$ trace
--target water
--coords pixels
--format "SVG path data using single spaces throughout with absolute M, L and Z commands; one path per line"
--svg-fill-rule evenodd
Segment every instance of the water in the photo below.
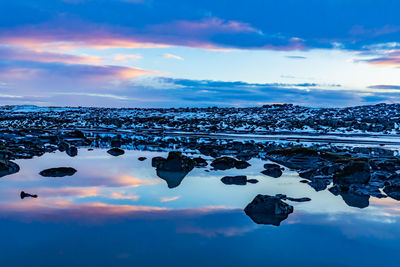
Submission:
M 157 177 L 155 169 L 151 167 L 151 158 L 155 156 L 167 156 L 167 153 L 138 151 L 128 151 L 122 156 L 114 158 L 101 149 L 91 151 L 80 149 L 78 156 L 73 158 L 59 152 L 28 160 L 16 160 L 21 168 L 20 173 L 0 178 L 0 266 L 18 266 L 30 264 L 41 266 L 119 266 L 202 266 L 329 265 L 393 265 L 399 260 L 400 230 L 399 226 L 400 206 L 396 200 L 370 198 L 368 207 L 363 209 L 348 206 L 340 196 L 335 196 L 328 191 L 316 192 L 309 186 L 300 182 L 301 178 L 294 172 L 286 170 L 281 178 L 275 179 L 260 174 L 265 162 L 257 159 L 249 161 L 252 166 L 244 170 L 213 171 L 208 168 L 197 168 L 188 174 L 178 187 L 169 190 L 165 181 Z M 302 203 L 287 202 L 294 206 L 294 211 L 280 226 L 262 225 L 255 224 L 242 210 L 258 194 L 274 195 L 279 193 L 286 194 L 291 197 L 309 197 L 313 201 Z M 41 170 L 60 166 L 73 167 L 79 171 L 74 176 L 59 178 L 46 178 L 38 174 Z M 241 186 L 224 184 L 219 180 L 225 175 L 243 175 L 257 179 L 260 183 Z M 36 199 L 30 198 L 20 199 L 19 195 L 22 190 L 40 196 Z M 148 159 L 142 162 L 137 159 L 144 156 Z

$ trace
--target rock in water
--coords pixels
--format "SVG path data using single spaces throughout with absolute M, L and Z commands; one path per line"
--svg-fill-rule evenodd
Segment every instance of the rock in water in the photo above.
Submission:
M 235 167 L 238 169 L 245 169 L 250 166 L 252 165 L 247 162 L 242 160 L 239 161 L 236 161 L 235 163 Z
M 74 157 L 77 156 L 78 152 L 78 151 L 77 147 L 76 147 L 72 145 L 70 146 L 66 149 L 67 156 L 68 154 L 70 157 Z
M 9 161 L 0 161 L 0 177 L 13 174 L 19 172 L 20 168 L 16 163 Z
M 244 211 L 255 223 L 260 224 L 265 224 L 279 226 L 281 222 L 287 218 L 289 214 L 293 212 L 293 206 L 290 205 L 282 201 L 279 197 L 264 195 L 257 195 L 252 202 L 247 205 Z
M 75 175 L 74 174 L 78 171 L 73 168 L 69 167 L 61 167 L 57 168 L 52 168 L 41 171 L 40 174 L 41 175 L 45 177 L 62 177 Z
M 307 202 L 311 201 L 311 199 L 307 197 L 298 198 L 286 197 L 286 201 L 287 200 L 294 202 Z
M 385 188 L 383 190 L 388 196 L 396 200 L 400 201 L 400 185 L 398 184 L 393 184 L 395 185 L 391 185 L 385 186 Z
M 225 156 L 215 159 L 211 164 L 211 166 L 215 168 L 217 170 L 226 170 L 234 168 L 240 169 L 244 169 L 252 165 L 245 161 L 239 161 L 234 158 Z
M 370 167 L 367 161 L 351 161 L 342 169 L 344 170 L 340 171 L 334 175 L 333 180 L 335 184 L 343 185 L 360 184 L 367 184 L 369 181 L 371 176 L 370 173 Z
M 140 161 L 144 161 L 148 158 L 144 157 L 139 157 L 138 160 Z
M 159 157 L 153 158 L 152 165 L 156 167 L 157 175 L 159 177 L 167 182 L 169 188 L 174 188 L 180 185 L 185 176 L 194 168 L 195 164 L 193 160 L 186 156 L 184 156 L 179 152 L 170 152 L 167 158 L 163 158 Z
M 231 157 L 222 157 L 214 160 L 211 164 L 211 166 L 218 170 L 227 170 L 235 167 L 235 164 L 237 160 Z
M 246 185 L 247 183 L 247 177 L 245 176 L 226 176 L 221 179 L 221 180 L 224 184 L 229 185 Z
M 23 199 L 27 197 L 36 198 L 38 197 L 36 194 L 34 195 L 27 193 L 26 194 L 23 190 L 20 194 L 20 198 Z
M 165 158 L 159 156 L 157 157 L 152 158 L 152 167 L 157 167 L 161 162 L 165 160 Z
M 116 157 L 125 154 L 125 151 L 119 148 L 114 148 L 110 149 L 106 152 L 109 154 Z
M 200 157 L 193 158 L 194 161 L 196 166 L 199 167 L 204 167 L 208 165 L 207 161 L 204 159 Z
M 282 171 L 281 167 L 277 164 L 270 164 L 268 163 L 264 165 L 265 170 L 261 172 L 263 174 L 274 178 L 278 178 L 282 175 Z

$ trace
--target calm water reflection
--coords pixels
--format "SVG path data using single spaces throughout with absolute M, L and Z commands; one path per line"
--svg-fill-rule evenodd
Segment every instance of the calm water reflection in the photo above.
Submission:
M 253 165 L 245 170 L 223 171 L 211 171 L 207 168 L 195 169 L 186 176 L 178 187 L 169 189 L 165 181 L 157 177 L 155 169 L 151 167 L 151 157 L 156 156 L 166 156 L 166 153 L 131 151 L 120 157 L 114 157 L 101 150 L 88 151 L 82 148 L 77 157 L 72 158 L 63 153 L 47 154 L 39 158 L 17 161 L 21 168 L 20 173 L 0 178 L 0 236 L 0 265 L 5 266 L 18 266 L 29 264 L 44 266 L 91 265 L 107 266 L 116 265 L 160 266 L 173 265 L 191 266 L 218 265 L 291 265 L 295 264 L 312 265 L 372 265 L 376 264 L 393 265 L 399 260 L 400 230 L 398 226 L 400 211 L 399 202 L 389 199 L 371 199 L 368 208 L 361 209 L 347 206 L 342 197 L 336 197 L 328 191 L 316 192 L 309 185 L 298 182 L 301 180 L 295 172 L 285 171 L 281 178 L 275 179 L 260 174 L 264 162 L 254 159 L 249 162 Z M 282 193 L 292 197 L 310 197 L 313 201 L 304 203 L 291 203 L 295 210 L 279 227 L 254 224 L 242 209 L 258 194 L 274 195 Z M 44 169 L 61 166 L 72 167 L 79 171 L 73 176 L 60 178 L 48 178 L 38 175 Z M 246 175 L 250 178 L 258 179 L 260 183 L 241 186 L 225 185 L 219 179 L 227 175 Z M 20 199 L 21 190 L 40 196 L 36 199 L 30 198 Z M 143 156 L 149 158 L 141 163 L 137 158 Z

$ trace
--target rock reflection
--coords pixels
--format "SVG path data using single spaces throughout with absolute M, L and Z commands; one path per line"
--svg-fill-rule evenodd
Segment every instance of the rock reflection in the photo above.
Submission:
M 157 157 L 153 159 L 152 164 L 156 169 L 157 176 L 166 181 L 169 188 L 174 188 L 179 186 L 187 174 L 193 169 L 195 164 L 193 160 L 186 156 L 184 156 L 179 152 L 170 152 L 167 158 Z
M 257 195 L 253 200 L 253 201 L 246 206 L 245 211 L 246 215 L 248 215 L 255 223 L 260 224 L 279 226 L 282 221 L 288 218 L 288 215 L 293 212 L 293 206 L 290 205 L 282 201 L 280 197 L 276 196 L 275 197 L 266 195 Z

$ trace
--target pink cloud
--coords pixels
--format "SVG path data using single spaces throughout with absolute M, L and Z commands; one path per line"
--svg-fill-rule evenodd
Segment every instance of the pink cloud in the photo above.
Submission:
M 175 196 L 171 197 L 164 197 L 160 198 L 160 202 L 169 202 L 174 201 L 180 198 L 180 196 Z
M 164 56 L 162 57 L 169 59 L 174 59 L 183 61 L 184 59 L 182 57 L 172 54 L 167 53 L 162 55 Z
M 53 62 L 57 62 L 71 64 L 98 64 L 101 62 L 101 58 L 96 56 L 82 55 L 76 55 L 57 53 L 47 52 L 43 52 L 32 50 L 17 48 L 4 47 L 0 47 L 0 59 L 10 60 L 31 61 L 48 63 Z

